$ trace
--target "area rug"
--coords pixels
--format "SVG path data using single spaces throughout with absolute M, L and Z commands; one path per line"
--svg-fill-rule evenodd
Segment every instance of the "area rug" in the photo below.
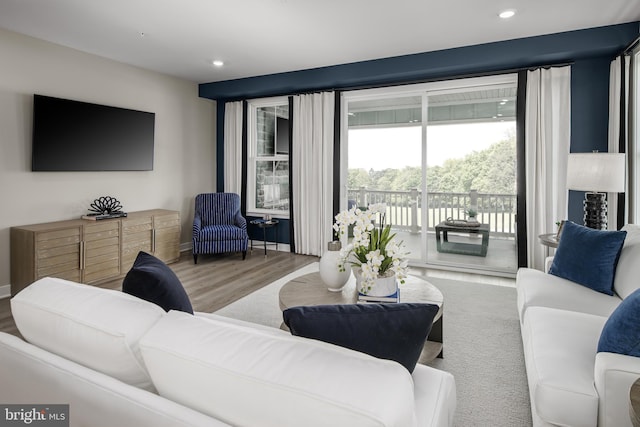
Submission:
M 526 375 L 516 304 L 515 288 L 427 277 L 426 279 L 438 287 L 444 295 L 445 305 L 443 330 L 444 346 L 444 358 L 435 360 L 428 365 L 452 373 L 456 379 L 457 397 L 456 426 L 525 427 L 532 425 Z M 283 320 L 278 301 L 278 293 L 282 286 L 293 278 L 318 270 L 318 263 L 312 263 L 217 311 L 221 315 L 278 328 Z

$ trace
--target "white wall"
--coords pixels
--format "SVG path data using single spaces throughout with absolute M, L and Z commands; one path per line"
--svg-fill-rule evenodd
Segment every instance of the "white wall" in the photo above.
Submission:
M 190 242 L 194 198 L 197 193 L 215 191 L 215 102 L 198 97 L 197 84 L 124 64 L 0 29 L 0 287 L 10 284 L 10 227 L 79 217 L 86 212 L 90 202 L 101 196 L 110 195 L 121 201 L 125 211 L 162 208 L 182 211 L 182 243 Z M 34 93 L 156 113 L 154 170 L 147 172 L 31 172 L 32 103 Z

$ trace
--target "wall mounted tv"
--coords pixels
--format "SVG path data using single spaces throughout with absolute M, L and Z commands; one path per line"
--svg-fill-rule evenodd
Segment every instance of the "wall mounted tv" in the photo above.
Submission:
M 155 113 L 151 113 L 34 94 L 33 110 L 32 171 L 153 171 Z

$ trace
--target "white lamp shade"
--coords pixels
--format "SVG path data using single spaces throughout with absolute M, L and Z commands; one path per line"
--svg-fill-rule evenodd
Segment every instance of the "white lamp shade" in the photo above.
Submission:
M 567 188 L 571 190 L 595 192 L 625 192 L 625 153 L 597 153 L 572 153 L 568 155 L 567 176 Z

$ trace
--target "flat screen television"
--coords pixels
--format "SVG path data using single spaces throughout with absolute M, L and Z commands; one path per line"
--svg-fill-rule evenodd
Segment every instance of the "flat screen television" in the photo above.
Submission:
M 35 94 L 33 108 L 32 171 L 153 171 L 155 113 L 152 113 L 58 98 Z
M 279 117 L 277 118 L 276 133 L 276 154 L 289 154 L 289 141 L 290 137 L 289 126 L 289 120 L 284 118 Z

